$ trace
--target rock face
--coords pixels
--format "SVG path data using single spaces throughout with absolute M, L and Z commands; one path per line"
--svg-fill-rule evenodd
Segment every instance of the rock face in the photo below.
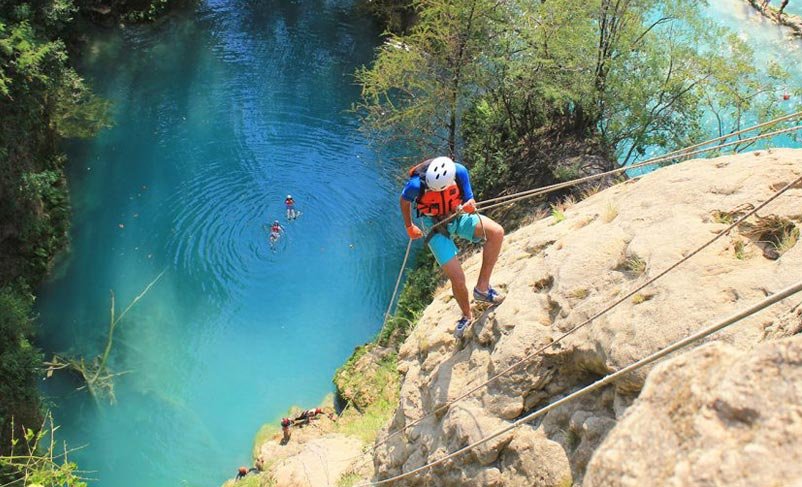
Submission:
M 602 444 L 588 467 L 584 486 L 699 485 L 758 486 L 791 485 L 802 481 L 802 395 L 802 337 L 797 336 L 777 342 L 766 343 L 749 352 L 742 352 L 724 343 L 712 343 L 660 365 L 651 374 L 638 400 Z
M 300 445 L 298 449 L 275 451 L 267 444 L 262 447 L 263 458 L 283 458 L 270 468 L 273 480 L 277 486 L 319 487 L 335 486 L 340 478 L 361 454 L 362 441 L 342 435 L 331 434 L 324 437 L 313 439 Z
M 254 474 L 250 474 L 245 478 L 251 481 L 248 485 L 255 485 L 275 487 L 335 487 L 345 474 L 357 473 L 363 477 L 369 477 L 371 473 L 370 464 L 362 461 L 364 442 L 356 438 L 336 433 L 336 424 L 331 416 L 322 415 L 302 427 L 293 426 L 290 441 L 285 444 L 281 441 L 282 433 L 277 433 L 259 446 L 256 465 L 263 470 Z M 239 485 L 233 480 L 229 480 L 223 487 L 229 487 Z
M 665 276 L 553 346 L 555 340 L 697 248 L 727 226 L 732 210 L 759 204 L 802 173 L 802 151 L 773 150 L 713 159 L 688 161 L 597 193 L 557 215 L 541 220 L 508 235 L 492 281 L 509 293 L 504 304 L 477 319 L 461 344 L 451 335 L 459 312 L 449 289 L 441 289 L 398 354 L 399 369 L 403 374 L 400 405 L 379 441 L 543 347 L 547 348 L 518 369 L 378 446 L 373 462 L 379 479 L 406 472 L 457 450 L 566 395 L 800 279 L 802 267 L 802 245 L 797 245 L 793 232 L 766 251 L 768 234 L 741 226 Z M 791 358 L 792 341 L 750 351 L 760 341 L 797 332 L 800 326 L 788 312 L 798 300 L 786 300 L 717 334 L 712 340 L 723 342 L 692 353 L 697 359 L 716 354 L 723 362 L 696 373 L 710 376 L 679 375 L 676 380 L 694 402 L 675 401 L 679 410 L 660 413 L 666 422 L 678 413 L 689 422 L 683 426 L 649 422 L 645 418 L 658 413 L 644 406 L 644 417 L 630 409 L 644 385 L 648 367 L 604 389 L 552 411 L 536 423 L 526 424 L 440 466 L 402 481 L 402 485 L 565 486 L 581 483 L 590 462 L 589 485 L 615 485 L 611 478 L 627 474 L 641 484 L 684 485 L 704 480 L 705 465 L 738 467 L 766 448 L 769 452 L 793 438 L 781 432 L 783 422 L 798 414 L 799 396 L 785 395 L 795 408 L 764 419 L 759 399 L 774 393 L 774 389 L 746 391 L 764 373 L 775 373 L 776 388 L 781 387 L 786 367 L 799 367 Z M 759 213 L 763 218 L 774 214 L 795 227 L 802 217 L 802 188 L 794 187 Z M 690 387 L 709 388 L 725 379 L 737 360 L 759 367 L 748 372 L 754 381 L 740 382 L 732 375 L 730 385 L 708 396 Z M 660 447 L 640 448 L 641 458 L 653 453 L 655 458 L 615 470 L 623 451 L 652 442 Z M 694 429 L 697 417 L 710 423 L 704 426 L 717 440 L 683 437 L 679 427 Z M 739 443 L 755 425 L 778 428 L 771 438 L 756 435 L 751 443 Z M 463 265 L 470 284 L 474 283 L 481 263 L 479 255 L 468 258 Z M 788 351 L 785 365 L 769 368 L 769 355 Z M 643 427 L 643 434 L 619 433 L 629 421 Z M 788 372 L 789 387 L 802 388 L 799 372 Z M 654 373 L 663 375 L 684 370 L 667 364 Z M 665 469 L 666 483 L 645 480 L 657 475 Z M 609 457 L 597 448 L 609 436 Z

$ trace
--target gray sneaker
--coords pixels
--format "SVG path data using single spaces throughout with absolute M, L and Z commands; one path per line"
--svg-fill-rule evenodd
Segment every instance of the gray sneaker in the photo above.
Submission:
M 475 288 L 473 290 L 473 295 L 475 300 L 480 302 L 484 302 L 494 304 L 499 304 L 503 302 L 505 298 L 505 296 L 497 292 L 496 290 L 489 286 L 487 292 L 483 292 L 479 291 Z
M 470 319 L 463 317 L 457 322 L 454 333 L 455 338 L 460 339 L 463 337 L 465 331 L 470 323 Z

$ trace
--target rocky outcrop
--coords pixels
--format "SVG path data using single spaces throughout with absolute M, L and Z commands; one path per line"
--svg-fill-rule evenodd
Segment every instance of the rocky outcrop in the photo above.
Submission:
M 355 438 L 337 434 L 331 434 L 318 438 L 312 438 L 308 441 L 302 442 L 297 441 L 288 443 L 286 449 L 275 443 L 270 443 L 263 445 L 261 452 L 264 458 L 279 459 L 270 468 L 273 481 L 279 486 L 317 487 L 334 486 L 351 465 L 363 455 L 361 450 L 363 443 Z
M 378 479 L 406 472 L 455 451 L 568 394 L 683 337 L 711 321 L 753 303 L 801 278 L 802 246 L 796 244 L 796 225 L 802 218 L 802 188 L 793 188 L 760 213 L 761 217 L 773 216 L 793 231 L 785 238 L 768 237 L 753 226 L 739 228 L 639 293 L 553 346 L 555 340 L 694 250 L 724 228 L 746 204 L 758 204 L 787 183 L 802 175 L 802 151 L 772 150 L 707 160 L 688 161 L 608 189 L 552 216 L 509 234 L 492 282 L 509 293 L 505 304 L 480 316 L 461 343 L 451 335 L 459 312 L 447 289 L 441 289 L 398 354 L 398 367 L 403 375 L 400 405 L 381 439 L 415 421 L 540 348 L 547 347 L 524 366 L 378 446 L 374 457 Z M 604 457 L 598 446 L 626 426 L 625 415 L 640 393 L 650 369 L 646 367 L 611 386 L 548 413 L 542 420 L 524 425 L 438 467 L 402 481 L 404 485 L 511 485 L 564 486 L 582 483 L 590 463 L 592 485 L 608 485 L 604 466 L 617 457 Z M 721 355 L 752 357 L 750 350 L 759 342 L 800 330 L 789 312 L 794 303 L 790 299 L 721 332 L 709 341 L 723 342 L 693 353 L 722 350 Z M 721 420 L 719 438 L 740 426 L 750 413 L 741 411 L 734 397 L 712 407 L 710 397 L 726 397 L 723 389 L 718 396 L 701 396 L 692 404 L 709 406 Z M 671 471 L 684 453 L 672 442 L 673 426 L 644 432 L 660 436 L 661 445 L 652 464 Z M 463 262 L 469 281 L 476 280 L 481 258 L 474 255 Z M 726 453 L 718 447 L 718 456 L 688 459 L 688 469 L 700 458 L 725 460 L 743 452 Z M 699 388 L 718 382 L 717 377 L 698 377 Z M 636 446 L 653 440 L 647 436 L 626 440 Z M 761 444 L 770 451 L 789 437 Z M 802 385 L 795 373 L 789 376 L 793 386 Z M 782 419 L 765 423 L 778 428 Z M 728 371 L 727 364 L 709 370 Z M 735 439 L 720 444 L 739 445 Z M 752 221 L 759 227 L 769 220 Z M 768 244 L 775 252 L 765 253 Z
M 638 400 L 602 444 L 589 465 L 584 485 L 590 487 L 658 485 L 741 486 L 799 485 L 802 480 L 802 348 L 802 337 L 796 336 L 778 342 L 766 343 L 749 352 L 744 352 L 724 343 L 712 343 L 660 365 L 651 374 Z
M 257 447 L 256 465 L 261 471 L 245 476 L 254 483 L 247 485 L 261 485 L 275 487 L 336 487 L 345 475 L 352 474 L 367 478 L 372 472 L 370 464 L 363 461 L 364 455 L 362 450 L 365 445 L 360 439 L 337 432 L 337 418 L 332 414 L 323 414 L 314 419 L 309 424 L 291 427 L 291 439 L 287 442 L 282 441 L 282 434 L 277 432 Z M 238 485 L 233 479 L 224 484 L 225 487 Z

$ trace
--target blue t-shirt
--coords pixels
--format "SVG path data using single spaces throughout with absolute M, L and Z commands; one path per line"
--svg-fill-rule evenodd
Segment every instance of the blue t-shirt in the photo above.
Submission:
M 474 198 L 471 187 L 467 168 L 459 163 L 455 163 L 456 169 L 456 182 L 460 189 L 462 203 Z M 414 174 L 408 181 L 402 191 L 401 195 L 406 201 L 413 202 L 420 196 L 421 190 L 421 183 L 420 176 Z

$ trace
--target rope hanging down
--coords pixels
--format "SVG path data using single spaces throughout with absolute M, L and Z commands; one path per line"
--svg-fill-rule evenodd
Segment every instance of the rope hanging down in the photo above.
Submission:
M 596 390 L 615 381 L 626 374 L 650 364 L 664 357 L 669 354 L 735 323 L 760 311 L 792 295 L 802 291 L 802 280 L 721 321 L 705 328 L 654 353 L 571 394 L 529 414 L 492 434 L 441 458 L 405 473 L 392 477 L 374 482 L 360 484 L 360 486 L 374 486 L 396 481 L 416 474 L 433 467 L 473 449 L 532 420 L 537 418 L 562 405 Z
M 400 282 L 405 269 L 410 252 L 412 241 L 413 240 L 409 239 L 407 245 L 405 253 L 401 267 L 399 271 L 392 296 L 386 311 L 384 315 L 383 323 L 379 333 L 379 337 L 383 332 L 385 327 L 388 319 L 399 288 Z
M 386 437 L 375 443 L 371 450 L 374 451 L 380 446 L 396 436 L 456 403 L 466 398 L 501 377 L 518 368 L 557 344 L 577 331 L 629 299 L 642 290 L 667 274 L 724 236 L 741 223 L 759 211 L 794 186 L 802 183 L 802 175 L 776 192 L 765 201 L 758 205 L 689 254 L 676 262 L 655 276 L 634 289 L 624 296 L 578 325 L 567 331 L 550 343 L 537 349 L 490 378 L 453 399 L 436 408 L 418 419 L 391 433 Z

